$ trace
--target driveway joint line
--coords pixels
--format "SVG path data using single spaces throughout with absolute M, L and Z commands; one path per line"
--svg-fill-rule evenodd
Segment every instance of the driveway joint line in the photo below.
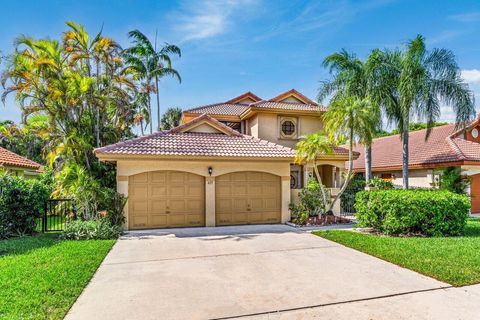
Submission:
M 199 256 L 183 257 L 156 259 L 143 260 L 126 262 L 117 262 L 103 263 L 103 265 L 119 265 L 128 264 L 143 263 L 156 262 L 171 261 L 180 260 L 197 259 L 212 258 L 234 256 L 243 256 L 268 253 L 281 252 L 308 250 L 321 249 L 326 249 L 335 248 L 335 246 L 320 246 L 316 247 L 310 247 L 296 248 L 277 250 L 272 250 L 249 252 L 243 252 L 226 254 L 210 255 Z
M 297 307 L 282 309 L 260 312 L 230 316 L 221 317 L 215 318 L 209 318 L 209 320 L 223 320 L 243 318 L 265 315 L 280 313 L 295 311 L 317 308 L 352 303 L 366 301 L 385 299 L 394 297 L 407 295 L 427 292 L 438 291 L 452 288 L 456 288 L 453 286 L 443 286 L 440 287 L 410 291 L 378 296 L 348 300 L 328 303 Z

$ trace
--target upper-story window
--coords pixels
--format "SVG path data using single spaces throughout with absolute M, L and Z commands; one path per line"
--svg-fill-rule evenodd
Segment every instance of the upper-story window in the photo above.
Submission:
M 297 138 L 297 119 L 292 117 L 280 117 L 280 127 L 279 125 L 280 133 L 280 138 L 293 139 Z

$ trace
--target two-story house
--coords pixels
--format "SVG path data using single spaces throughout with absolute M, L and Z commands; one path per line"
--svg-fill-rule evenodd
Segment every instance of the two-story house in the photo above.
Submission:
M 293 89 L 265 101 L 250 91 L 227 101 L 198 107 L 184 111 L 181 125 L 171 130 L 161 132 L 97 149 L 96 154 L 99 159 L 117 163 L 117 190 L 128 197 L 128 204 L 125 210 L 127 229 L 147 228 L 282 223 L 290 220 L 289 203 L 293 202 L 309 177 L 314 177 L 312 163 L 294 164 L 295 144 L 306 134 L 319 131 L 323 127 L 321 116 L 327 109 Z M 339 186 L 349 152 L 342 148 L 335 148 L 333 154 L 319 156 L 317 163 L 325 185 L 333 190 Z

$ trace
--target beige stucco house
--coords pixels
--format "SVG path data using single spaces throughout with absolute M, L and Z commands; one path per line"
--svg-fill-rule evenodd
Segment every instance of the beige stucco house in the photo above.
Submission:
M 184 111 L 181 125 L 171 130 L 161 132 L 97 149 L 95 153 L 100 160 L 117 163 L 117 191 L 129 197 L 125 211 L 127 229 L 276 223 L 282 223 L 290 221 L 289 204 L 294 201 L 308 178 L 313 176 L 313 168 L 311 163 L 294 164 L 294 148 L 302 136 L 323 129 L 321 115 L 326 109 L 293 89 L 266 101 L 249 92 L 228 101 L 199 107 Z M 317 162 L 324 182 L 334 193 L 340 183 L 349 151 L 336 147 L 332 155 L 320 155 Z
M 431 188 L 438 187 L 442 170 L 448 167 L 459 167 L 464 175 L 469 177 L 470 182 L 471 209 L 472 213 L 480 213 L 480 118 L 478 118 L 464 129 L 458 131 L 454 123 L 433 128 L 428 139 L 426 139 L 426 130 L 410 132 L 409 145 L 409 183 L 410 187 Z M 375 139 L 372 144 L 372 171 L 374 176 L 386 180 L 392 181 L 394 185 L 402 186 L 402 144 L 399 134 Z M 356 145 L 355 150 L 361 154 L 354 162 L 353 167 L 355 171 L 361 173 L 365 172 L 364 149 L 363 145 Z

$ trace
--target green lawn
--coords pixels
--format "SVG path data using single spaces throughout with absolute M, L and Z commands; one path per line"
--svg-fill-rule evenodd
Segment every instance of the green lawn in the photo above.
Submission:
M 333 230 L 314 232 L 319 236 L 339 243 L 415 271 L 448 283 L 455 286 L 461 286 L 480 283 L 480 219 L 470 219 L 467 225 L 464 236 L 458 237 L 434 237 L 430 238 L 414 237 L 392 237 L 369 235 L 348 231 Z
M 17 238 L 0 241 L 0 319 L 62 319 L 91 278 L 101 262 L 114 244 L 115 240 L 65 241 L 57 240 L 57 234 L 44 234 L 38 236 Z

